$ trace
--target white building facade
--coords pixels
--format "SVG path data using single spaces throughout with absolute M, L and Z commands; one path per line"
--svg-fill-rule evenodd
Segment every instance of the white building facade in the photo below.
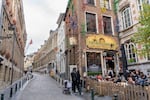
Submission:
M 66 43 L 65 38 L 65 28 L 64 15 L 65 14 L 61 13 L 57 21 L 58 27 L 57 44 L 58 46 L 56 58 L 57 60 L 57 65 L 58 69 L 57 69 L 59 74 L 63 77 L 65 76 L 66 68 L 66 63 L 65 48 L 65 41 Z
M 120 43 L 125 45 L 124 46 L 127 60 L 128 68 L 129 70 L 133 70 L 136 69 L 140 70 L 146 74 L 148 74 L 150 70 L 150 58 L 138 55 L 134 52 L 134 48 L 141 49 L 142 47 L 142 46 L 138 44 L 134 44 L 131 39 L 132 38 L 134 33 L 137 32 L 139 26 L 140 26 L 139 22 L 140 12 L 142 9 L 142 4 L 144 0 L 119 0 L 118 3 L 118 13 L 119 27 L 119 31 Z

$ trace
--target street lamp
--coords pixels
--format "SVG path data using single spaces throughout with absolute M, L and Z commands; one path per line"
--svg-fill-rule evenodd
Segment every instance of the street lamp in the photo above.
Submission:
M 14 63 L 13 58 L 14 60 L 14 52 L 15 40 L 16 26 L 14 25 L 12 25 L 7 28 L 11 31 L 13 31 L 12 38 L 13 36 L 13 40 L 12 51 L 12 55 L 11 60 L 12 64 L 11 65 L 12 69 L 11 74 L 11 79 L 10 83 L 12 86 L 13 80 L 13 74 L 14 70 L 13 72 L 14 68 L 13 67 Z M 10 93 L 10 97 L 12 97 L 13 88 L 11 87 Z
M 62 69 L 61 65 L 62 67 L 61 60 L 61 54 L 62 50 L 61 48 L 59 53 L 60 59 L 59 57 L 60 61 L 59 59 L 60 63 L 60 71 L 59 69 L 60 72 L 59 73 L 61 77 L 61 70 L 62 72 L 61 67 Z
M 121 48 L 119 49 L 121 49 L 122 57 L 123 69 L 123 74 L 126 79 L 127 79 L 127 71 L 125 70 L 128 70 L 127 60 L 125 52 L 124 44 L 121 44 Z

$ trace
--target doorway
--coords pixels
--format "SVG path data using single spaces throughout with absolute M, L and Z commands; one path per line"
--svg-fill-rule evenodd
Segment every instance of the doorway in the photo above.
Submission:
M 115 66 L 114 53 L 110 51 L 107 51 L 106 54 L 106 56 L 104 57 L 106 65 L 106 69 L 109 70 L 113 70 L 113 71 L 115 75 Z

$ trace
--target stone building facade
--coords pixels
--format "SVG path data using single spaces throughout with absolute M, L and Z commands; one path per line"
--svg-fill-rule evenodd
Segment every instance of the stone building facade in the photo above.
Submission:
M 26 55 L 26 56 L 24 60 L 24 72 L 30 71 L 31 72 L 33 68 L 33 62 L 35 53 L 31 53 L 33 54 Z
M 22 0 L 0 0 L 0 11 L 0 33 L 0 60 L 1 58 L 0 65 L 0 89 L 2 89 L 13 83 L 15 81 L 21 78 L 23 74 L 24 60 L 24 50 L 26 42 L 26 29 L 25 25 L 24 16 L 23 5 Z
M 119 31 L 120 43 L 124 45 L 126 53 L 127 62 L 128 66 L 128 69 L 131 70 L 137 69 L 140 70 L 146 74 L 150 73 L 150 58 L 138 55 L 134 52 L 134 48 L 141 49 L 141 46 L 132 42 L 131 39 L 133 36 L 135 32 L 137 32 L 139 26 L 140 26 L 139 22 L 140 12 L 142 9 L 142 5 L 144 1 L 147 1 L 145 2 L 150 3 L 149 0 L 120 0 L 118 2 L 118 8 L 117 12 L 119 23 Z
M 45 40 L 45 41 L 43 45 L 41 47 L 37 52 L 34 57 L 33 66 L 33 68 L 36 72 L 37 70 L 43 72 L 43 71 L 47 71 L 49 72 L 52 68 L 53 70 L 56 69 L 56 61 L 57 45 L 57 29 L 56 31 L 52 31 L 51 29 L 50 34 L 48 40 Z
M 57 28 L 58 32 L 57 39 L 57 52 L 56 56 L 57 66 L 58 73 L 60 74 L 62 78 L 66 77 L 66 73 L 65 75 L 66 71 L 66 56 L 65 52 L 66 48 L 65 50 L 66 45 L 65 42 L 66 44 L 65 29 L 64 15 L 66 15 L 64 13 L 60 13 L 59 17 L 57 21 L 58 27 Z

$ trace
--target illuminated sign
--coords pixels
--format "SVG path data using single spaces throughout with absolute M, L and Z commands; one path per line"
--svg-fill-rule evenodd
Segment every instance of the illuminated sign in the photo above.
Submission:
M 109 50 L 117 50 L 118 46 L 117 42 L 114 38 L 110 36 L 106 36 L 102 34 L 97 34 L 99 35 L 89 35 L 86 39 L 86 46 L 89 48 L 91 48 L 104 49 Z

